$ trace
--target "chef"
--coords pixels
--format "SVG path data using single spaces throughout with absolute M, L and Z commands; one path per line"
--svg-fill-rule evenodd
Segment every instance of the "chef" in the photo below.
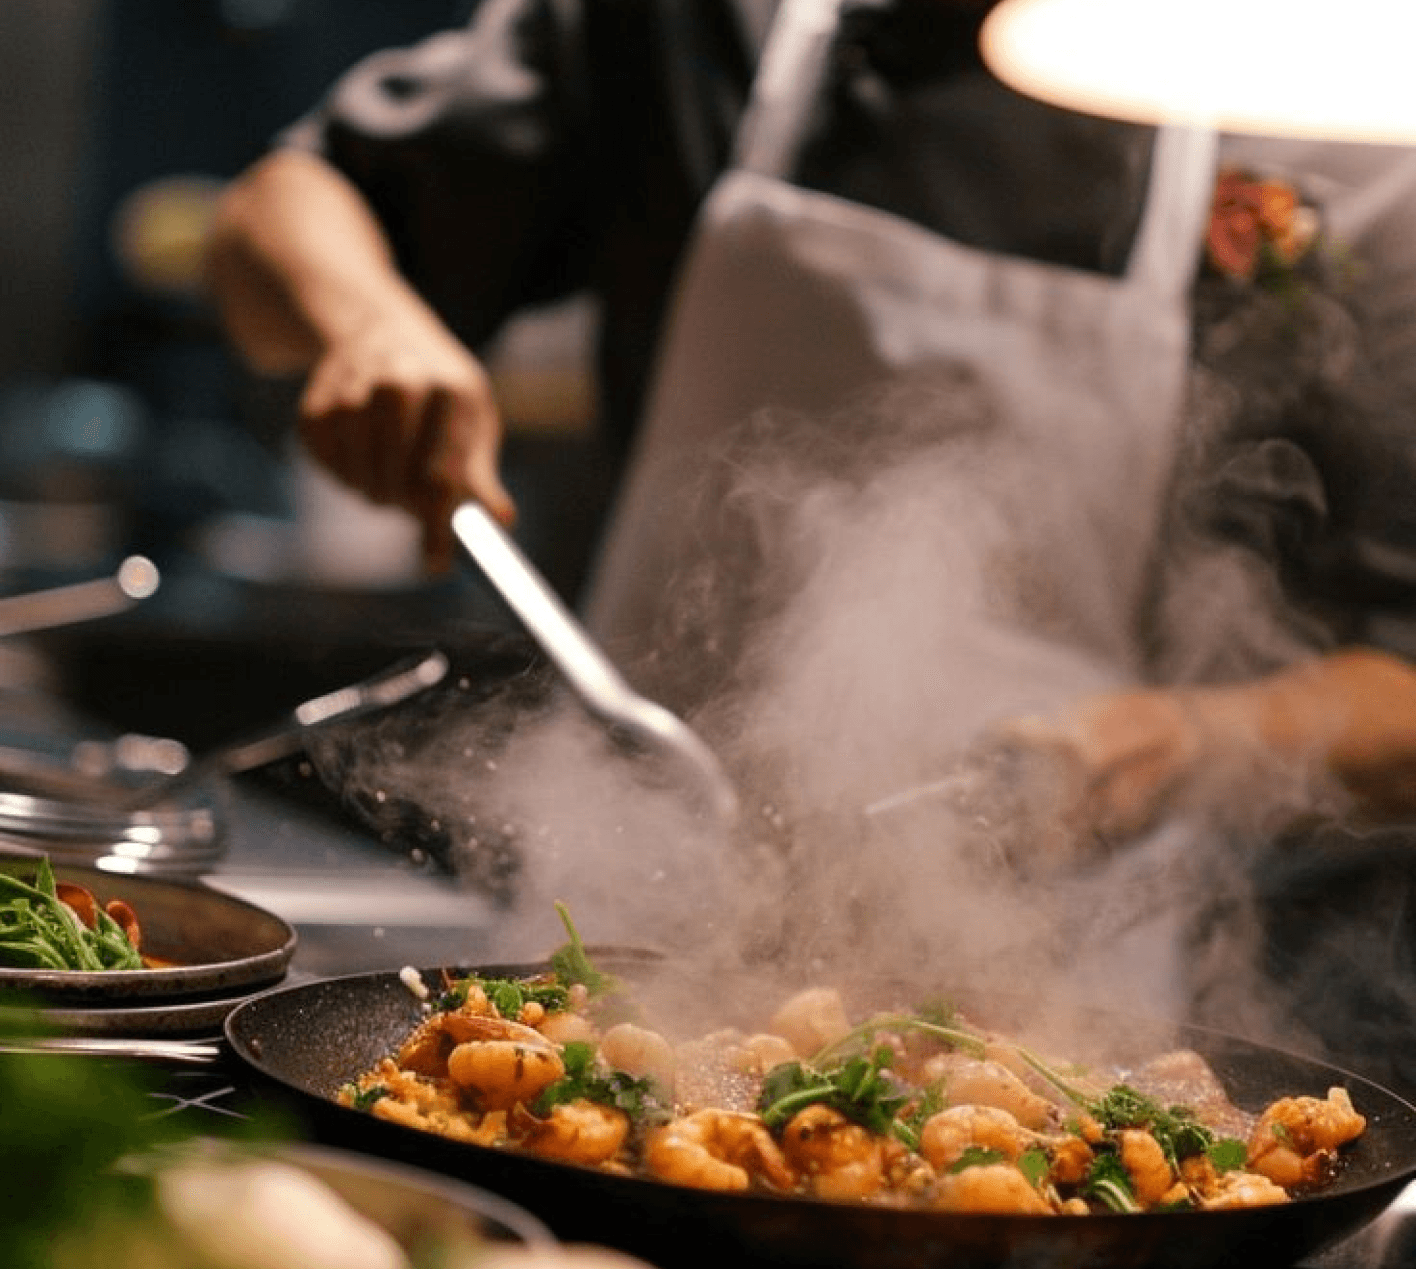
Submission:
M 502 424 L 478 352 L 518 309 L 587 291 L 600 301 L 597 353 L 603 434 L 624 472 L 584 610 L 619 662 L 671 702 L 686 688 L 665 650 L 695 617 L 694 557 L 716 554 L 702 478 L 746 419 L 806 419 L 824 450 L 870 394 L 901 382 L 979 403 L 955 428 L 961 452 L 1045 495 L 1003 505 L 1011 538 L 993 544 L 1012 569 L 1002 615 L 1049 635 L 1096 669 L 1097 691 L 1066 715 L 1029 723 L 1031 741 L 1060 748 L 1078 767 L 1076 815 L 1114 843 L 1251 760 L 1317 770 L 1384 817 L 1404 816 L 1416 801 L 1416 676 L 1377 622 L 1335 623 L 1262 666 L 1262 678 L 1183 689 L 1126 687 L 1149 673 L 1142 629 L 1177 462 L 1192 339 L 1191 295 L 1215 192 L 1218 142 L 1202 131 L 1137 128 L 1060 111 L 1016 96 L 985 73 L 975 48 L 985 4 L 951 0 L 722 0 L 718 3 L 483 0 L 467 27 L 360 63 L 227 194 L 212 242 L 210 278 L 234 340 L 259 370 L 305 376 L 299 429 L 311 453 L 372 501 L 404 507 L 422 522 L 430 561 L 446 562 L 450 508 L 472 495 L 510 524 L 515 509 L 496 471 Z M 1349 235 L 1394 236 L 1413 173 L 1387 158 L 1333 174 L 1308 155 Z M 1352 555 L 1401 592 L 1401 549 Z M 692 647 L 718 646 L 738 632 L 697 629 Z M 990 495 L 988 479 L 948 490 L 962 500 Z

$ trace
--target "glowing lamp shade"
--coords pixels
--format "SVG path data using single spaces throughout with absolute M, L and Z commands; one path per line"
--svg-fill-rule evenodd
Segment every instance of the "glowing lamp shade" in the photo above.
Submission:
M 1416 142 L 1416 0 L 1092 0 L 1003 0 L 987 15 L 980 46 L 991 72 L 1016 90 L 1054 104 L 1093 114 L 1148 123 L 1193 123 L 1235 132 L 1397 144 Z

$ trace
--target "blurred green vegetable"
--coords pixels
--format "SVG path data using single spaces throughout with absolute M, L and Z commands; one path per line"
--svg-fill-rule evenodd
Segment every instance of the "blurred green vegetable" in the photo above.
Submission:
M 0 965 L 13 968 L 88 971 L 143 968 L 142 958 L 121 927 L 101 907 L 95 911 L 96 929 L 87 929 L 74 910 L 59 899 L 52 869 L 47 858 L 39 859 L 32 884 L 10 874 L 0 871 Z

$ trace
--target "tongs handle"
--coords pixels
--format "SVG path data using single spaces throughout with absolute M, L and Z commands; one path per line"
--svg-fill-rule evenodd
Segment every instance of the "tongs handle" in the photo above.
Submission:
M 729 824 L 737 815 L 737 795 L 716 756 L 692 729 L 668 709 L 634 691 L 503 527 L 476 501 L 461 503 L 452 514 L 452 527 L 460 543 L 592 715 L 614 731 L 655 751 L 679 757 L 698 777 L 713 812 Z
M 237 774 L 298 753 L 313 730 L 334 722 L 347 722 L 391 707 L 439 683 L 446 675 L 451 665 L 443 652 L 435 650 L 410 657 L 361 681 L 332 690 L 298 705 L 283 721 L 264 730 L 224 744 L 191 761 L 182 768 L 160 780 L 113 796 L 113 803 L 128 811 L 148 808 L 210 777 Z

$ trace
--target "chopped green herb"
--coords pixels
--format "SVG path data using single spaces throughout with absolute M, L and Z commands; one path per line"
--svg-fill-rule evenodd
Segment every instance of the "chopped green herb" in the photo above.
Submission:
M 1207 1151 L 1215 1142 L 1215 1133 L 1198 1120 L 1192 1110 L 1181 1105 L 1165 1108 L 1128 1085 L 1118 1084 L 1101 1097 L 1093 1106 L 1093 1112 L 1102 1126 L 1113 1129 L 1137 1128 L 1149 1131 L 1161 1147 L 1172 1167 L 1177 1167 L 1181 1160 Z
M 569 941 L 550 956 L 550 963 L 560 983 L 566 986 L 580 984 L 585 986 L 592 997 L 607 994 L 618 989 L 619 983 L 611 976 L 600 972 L 591 962 L 578 932 L 564 903 L 556 902 L 555 908 L 567 932 Z
M 977 1166 L 985 1166 L 1009 1162 L 1008 1156 L 999 1150 L 978 1146 L 969 1146 L 948 1170 L 952 1175 Z
M 389 1089 L 380 1083 L 361 1088 L 351 1083 L 343 1086 L 340 1091 L 348 1100 L 352 1108 L 362 1111 L 369 1111 L 380 1100 L 391 1095 Z
M 1040 1187 L 1050 1171 L 1050 1161 L 1046 1151 L 1040 1147 L 1032 1147 L 1022 1152 L 1016 1161 L 1016 1166 L 1035 1188 Z
M 556 1105 L 579 1100 L 587 1100 L 621 1110 L 637 1123 L 668 1116 L 668 1109 L 654 1081 L 646 1077 L 635 1077 L 625 1072 L 604 1068 L 598 1061 L 594 1045 L 583 1041 L 572 1041 L 562 1047 L 561 1054 L 566 1074 L 543 1092 L 532 1107 L 534 1114 L 545 1117 Z
M 866 1057 L 857 1057 L 824 1071 L 800 1062 L 785 1063 L 767 1073 L 759 1098 L 758 1109 L 769 1131 L 780 1131 L 795 1114 L 810 1104 L 823 1103 L 875 1133 L 900 1135 L 901 1125 L 896 1116 L 918 1095 L 889 1071 L 892 1051 L 882 1044 Z
M 1095 1199 L 1111 1210 L 1120 1213 L 1133 1213 L 1141 1210 L 1135 1197 L 1130 1178 L 1118 1154 L 1114 1151 L 1107 1150 L 1098 1152 L 1081 1187 L 1081 1193 Z
M 944 1081 L 936 1081 L 921 1092 L 917 1099 L 906 1107 L 897 1118 L 894 1130 L 896 1137 L 912 1150 L 918 1151 L 923 1126 L 932 1116 L 946 1107 Z
M 516 1020 L 526 1005 L 532 1003 L 540 1004 L 548 1013 L 565 1011 L 568 1001 L 567 988 L 559 983 L 532 979 L 518 980 L 499 978 L 474 978 L 468 981 L 468 987 L 475 984 L 481 987 L 488 999 L 502 1017 Z
M 1233 1138 L 1222 1138 L 1217 1140 L 1207 1148 L 1206 1153 L 1214 1167 L 1221 1173 L 1231 1171 L 1241 1170 L 1246 1166 L 1248 1154 L 1245 1141 Z

